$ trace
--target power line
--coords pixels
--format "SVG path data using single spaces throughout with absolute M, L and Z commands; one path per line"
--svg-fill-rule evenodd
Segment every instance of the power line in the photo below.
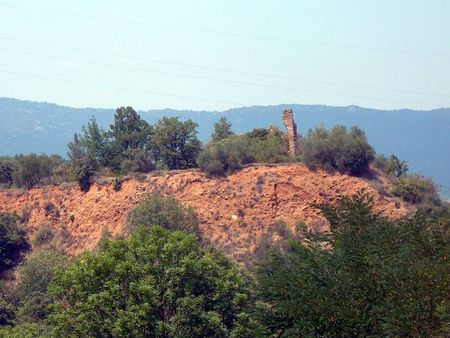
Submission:
M 75 80 L 50 76 L 13 71 L 5 69 L 0 69 L 0 72 L 17 75 L 29 77 L 39 78 L 49 80 L 64 82 L 81 85 L 86 85 L 94 87 L 106 88 L 110 89 L 128 91 L 137 92 L 155 95 L 195 100 L 206 101 L 218 103 L 223 103 L 241 106 L 245 106 L 245 104 L 231 101 L 211 99 L 207 98 L 182 95 L 161 92 L 134 88 L 130 88 L 119 86 L 105 84 L 101 84 L 92 82 L 82 81 Z
M 76 17 L 85 19 L 105 21 L 147 26 L 175 30 L 186 31 L 235 37 L 245 38 L 250 39 L 269 40 L 284 42 L 322 46 L 326 47 L 345 48 L 369 51 L 403 54 L 442 57 L 450 57 L 450 54 L 434 52 L 425 52 L 406 50 L 385 48 L 347 44 L 313 40 L 294 39 L 274 36 L 251 34 L 247 33 L 231 32 L 182 26 L 177 26 L 150 22 L 99 16 L 78 14 L 60 11 L 35 8 L 0 3 L 0 6 L 14 9 L 66 16 Z
M 392 102 L 411 104 L 434 107 L 435 105 L 412 101 L 408 101 L 393 99 L 389 99 L 377 97 L 367 96 L 351 95 L 339 93 L 315 90 L 295 88 L 276 86 L 240 81 L 219 79 L 210 77 L 195 75 L 191 75 L 168 72 L 144 68 L 96 62 L 82 60 L 71 58 L 55 56 L 44 54 L 0 48 L 0 51 L 16 52 L 24 54 L 61 60 L 80 63 L 91 64 L 110 67 L 133 70 L 136 71 L 143 71 L 178 77 L 183 77 L 200 79 L 205 80 L 222 82 L 240 85 L 251 86 L 263 88 L 286 90 L 298 92 L 305 92 L 353 98 Z
M 31 44 L 39 46 L 64 49 L 100 55 L 118 57 L 146 61 L 157 63 L 203 69 L 240 74 L 271 78 L 320 84 L 333 85 L 338 85 L 356 88 L 360 88 L 374 90 L 379 90 L 418 95 L 426 95 L 440 97 L 450 97 L 450 94 L 432 93 L 428 92 L 407 90 L 394 88 L 389 88 L 363 85 L 347 83 L 343 82 L 327 81 L 289 76 L 265 73 L 247 71 L 221 67 L 212 67 L 203 65 L 163 60 L 139 56 L 135 56 L 123 54 L 111 53 L 87 49 L 82 49 L 64 45 L 57 45 L 45 43 L 0 36 L 1 40 Z M 202 78 L 217 81 L 228 82 L 232 82 L 236 84 L 255 85 L 261 87 L 269 87 L 288 90 L 298 90 L 292 88 L 269 86 L 258 84 L 246 83 L 238 81 L 226 80 L 220 80 L 212 78 L 197 76 L 189 76 L 192 77 Z M 26 52 L 4 49 L 9 51 L 32 54 L 31 52 Z M 153 70 L 146 70 L 148 71 L 163 73 L 165 72 Z M 125 66 L 107 65 L 109 66 L 120 67 L 124 68 Z M 40 56 L 48 57 L 52 57 L 54 56 L 45 56 L 41 54 Z M 141 68 L 135 70 L 145 70 Z M 58 57 L 53 57 L 55 58 L 64 58 Z

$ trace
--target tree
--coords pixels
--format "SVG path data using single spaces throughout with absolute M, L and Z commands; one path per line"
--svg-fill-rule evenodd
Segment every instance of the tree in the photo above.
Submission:
M 128 149 L 132 149 L 136 148 L 145 149 L 146 146 L 151 137 L 152 129 L 150 125 L 144 120 L 140 116 L 132 107 L 121 107 L 116 110 L 114 117 L 114 124 L 110 124 L 110 134 L 113 139 L 120 147 L 122 151 L 126 151 Z
M 231 128 L 232 124 L 225 118 L 227 117 L 221 117 L 218 122 L 215 123 L 213 127 L 214 127 L 214 131 L 211 135 L 211 138 L 213 142 L 217 142 L 225 139 L 233 135 L 234 135 L 234 133 Z
M 108 148 L 108 138 L 106 132 L 99 127 L 96 121 L 95 117 L 91 117 L 87 125 L 82 127 L 82 133 L 80 137 L 79 143 L 85 150 L 86 154 L 95 159 L 103 165 L 107 165 L 108 159 Z
M 4 160 L 0 158 L 0 184 L 2 184 L 9 188 L 13 183 L 13 164 L 8 159 Z
M 196 160 L 198 155 L 201 150 L 201 143 L 197 138 L 197 130 L 198 124 L 190 120 L 182 122 L 178 118 L 174 117 L 169 118 L 164 117 L 154 126 L 154 130 L 150 144 L 151 151 L 156 163 L 161 167 L 165 167 L 169 169 L 184 169 L 196 167 Z
M 164 196 L 159 193 L 153 193 L 146 196 L 129 214 L 127 218 L 126 225 L 129 230 L 133 231 L 142 226 L 152 226 L 157 225 L 170 230 L 177 231 L 183 231 L 195 234 L 197 237 L 199 233 L 198 228 L 199 221 L 194 211 L 190 207 L 184 206 L 171 196 Z
M 388 161 L 385 169 L 388 174 L 391 174 L 398 178 L 398 177 L 402 177 L 406 175 L 409 169 L 406 162 L 405 161 L 401 161 L 397 156 L 393 155 L 392 154 Z
M 81 191 L 85 192 L 89 191 L 91 185 L 96 171 L 96 164 L 95 160 L 88 155 L 87 155 L 77 160 L 74 164 L 74 169 Z
M 229 337 L 238 326 L 238 321 L 245 315 L 249 300 L 249 292 L 248 283 L 233 264 L 216 251 L 200 249 L 194 236 L 179 232 L 171 232 L 160 227 L 142 228 L 127 240 L 104 240 L 98 253 L 85 253 L 66 268 L 56 275 L 50 287 L 51 292 L 55 298 L 54 312 L 49 319 L 55 327 L 55 336 L 74 337 Z
M 450 271 L 448 266 L 450 217 L 430 221 L 420 216 L 409 219 L 390 221 L 372 212 L 373 200 L 363 192 L 351 197 L 341 198 L 338 206 L 323 205 L 319 207 L 330 223 L 330 234 L 321 235 L 303 229 L 304 245 L 291 240 L 291 251 L 285 255 L 273 251 L 270 259 L 258 268 L 258 290 L 263 302 L 260 307 L 262 320 L 268 328 L 269 332 L 280 337 L 318 336 L 331 337 L 352 337 L 383 336 L 443 337 L 447 334 L 450 309 L 448 298 L 450 291 Z
M 6 269 L 13 267 L 21 258 L 21 254 L 28 246 L 26 239 L 26 234 L 24 228 L 19 223 L 19 218 L 16 214 L 0 212 L 0 273 Z

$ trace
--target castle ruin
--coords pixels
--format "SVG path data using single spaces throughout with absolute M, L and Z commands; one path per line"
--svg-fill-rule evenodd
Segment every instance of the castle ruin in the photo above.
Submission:
M 282 113 L 282 119 L 285 126 L 287 130 L 288 141 L 289 147 L 289 155 L 290 157 L 294 157 L 298 154 L 297 143 L 297 127 L 295 121 L 294 123 L 293 114 L 293 110 L 291 109 L 285 109 Z

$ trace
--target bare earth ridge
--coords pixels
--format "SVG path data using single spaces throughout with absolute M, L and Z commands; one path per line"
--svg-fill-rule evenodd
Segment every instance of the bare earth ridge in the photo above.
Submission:
M 191 206 L 197 213 L 201 221 L 200 230 L 204 241 L 222 249 L 231 256 L 239 260 L 243 259 L 253 252 L 260 236 L 269 230 L 277 220 L 284 220 L 293 230 L 298 221 L 304 221 L 308 226 L 325 231 L 328 225 L 318 211 L 310 206 L 314 203 L 335 202 L 339 195 L 351 195 L 362 189 L 373 195 L 377 211 L 388 217 L 396 218 L 408 214 L 409 207 L 396 198 L 381 195 L 378 191 L 382 188 L 387 189 L 380 180 L 370 181 L 345 175 L 327 173 L 323 171 L 312 171 L 302 164 L 284 164 L 282 165 L 255 165 L 249 166 L 225 178 L 209 178 L 198 170 L 167 172 L 163 173 L 155 172 L 148 175 L 144 181 L 130 178 L 124 181 L 121 190 L 117 192 L 113 189 L 112 180 L 95 183 L 87 193 L 81 192 L 76 184 L 67 184 L 36 188 L 27 191 L 17 190 L 8 190 L 0 191 L 0 210 L 10 212 L 14 211 L 28 219 L 28 232 L 30 236 L 43 225 L 48 225 L 58 230 L 65 226 L 70 234 L 65 249 L 68 254 L 76 255 L 85 250 L 94 250 L 106 229 L 113 235 L 121 234 L 127 214 L 147 192 L 157 191 L 172 195 L 184 204 Z

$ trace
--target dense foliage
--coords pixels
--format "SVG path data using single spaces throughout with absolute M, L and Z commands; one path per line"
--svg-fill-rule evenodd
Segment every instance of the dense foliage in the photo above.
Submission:
M 234 265 L 217 252 L 199 248 L 194 236 L 178 232 L 171 232 L 160 227 L 142 228 L 128 240 L 104 241 L 99 252 L 95 254 L 84 254 L 66 269 L 56 276 L 51 287 L 52 293 L 56 298 L 55 311 L 51 317 L 56 336 L 71 337 L 226 337 L 231 336 L 249 301 L 249 290 L 246 280 L 240 274 Z
M 277 163 L 287 161 L 287 142 L 283 133 L 275 127 L 264 129 L 266 128 L 255 129 L 247 134 L 239 135 L 230 135 L 226 138 L 218 141 L 211 141 L 200 154 L 197 161 L 200 168 L 211 176 L 220 176 L 240 168 L 244 165 L 255 162 L 262 163 Z
M 330 235 L 320 235 L 304 231 L 305 247 L 292 240 L 291 252 L 285 255 L 274 252 L 269 260 L 258 268 L 258 290 L 262 300 L 260 316 L 271 335 L 279 337 L 376 337 L 398 336 L 444 337 L 448 330 L 450 307 L 448 296 L 450 292 L 450 266 L 448 262 L 450 251 L 449 241 L 450 217 L 428 221 L 420 217 L 393 222 L 374 214 L 371 209 L 372 201 L 366 194 L 360 194 L 351 198 L 341 198 L 339 209 L 326 205 L 320 207 L 331 225 Z
M 374 158 L 375 152 L 369 144 L 363 131 L 357 127 L 352 127 L 349 132 L 344 126 L 337 126 L 328 131 L 323 127 L 319 126 L 309 131 L 308 135 L 300 140 L 301 159 L 304 163 L 313 168 L 320 167 L 326 170 L 334 171 L 338 171 L 349 174 L 359 176 L 369 172 L 369 167 Z
M 184 169 L 196 167 L 196 159 L 201 149 L 201 144 L 197 137 L 197 133 L 196 129 L 199 125 L 190 120 L 183 122 L 176 118 L 170 118 L 164 117 L 155 124 L 153 133 L 151 139 L 150 144 L 152 155 L 154 160 L 160 168 L 175 169 Z
M 21 256 L 21 254 L 27 247 L 26 235 L 25 230 L 19 222 L 19 217 L 15 214 L 0 212 L 0 273 L 6 269 L 12 267 L 17 264 Z
M 198 233 L 198 225 L 199 221 L 194 211 L 189 206 L 184 206 L 172 197 L 163 195 L 157 192 L 145 196 L 140 202 L 129 214 L 127 218 L 126 225 L 127 229 L 132 232 L 141 226 L 146 226 L 148 227 L 157 225 L 170 230 L 177 231 L 183 231 L 197 235 Z
M 51 281 L 55 269 L 64 265 L 66 261 L 65 256 L 59 252 L 54 250 L 47 249 L 45 250 L 39 250 L 31 254 L 24 263 L 18 269 L 19 280 L 14 290 L 14 304 L 17 309 L 17 317 L 20 322 L 38 322 L 44 320 L 48 315 L 50 310 L 49 305 L 53 302 L 47 291 L 49 285 Z
M 408 175 L 397 180 L 394 184 L 392 191 L 395 196 L 400 197 L 407 202 L 414 204 L 423 204 L 440 205 L 440 199 L 438 194 L 437 189 L 433 182 L 429 179 L 422 177 L 418 175 Z
M 41 154 L 41 155 L 32 153 L 27 155 L 20 154 L 12 157 L 0 157 L 0 186 L 9 187 L 25 188 L 29 189 L 38 184 L 58 184 L 67 181 L 73 180 L 73 176 L 70 169 L 69 162 L 57 155 L 50 156 Z

